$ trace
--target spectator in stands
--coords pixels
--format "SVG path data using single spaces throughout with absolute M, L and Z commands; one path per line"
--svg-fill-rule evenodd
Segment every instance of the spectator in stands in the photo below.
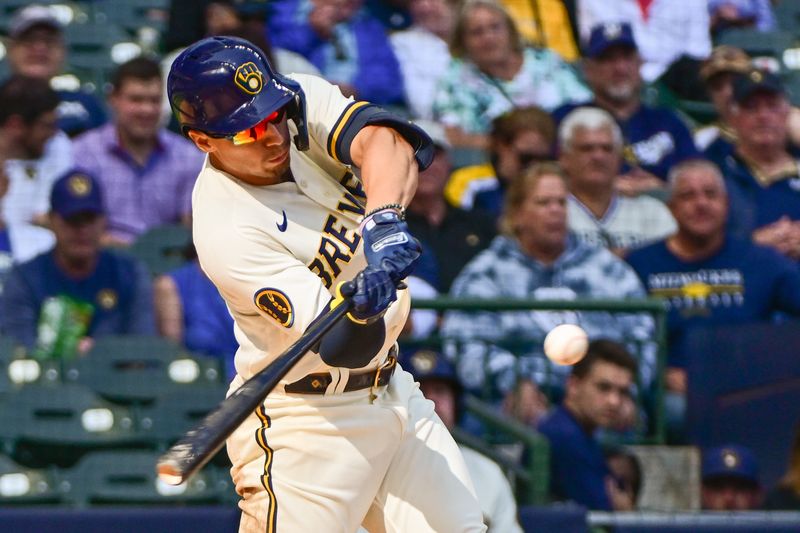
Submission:
M 195 353 L 201 353 L 220 359 L 224 366 L 227 376 L 232 379 L 236 372 L 233 363 L 238 344 L 234 335 L 233 320 L 222 298 L 216 288 L 201 269 L 194 246 L 190 242 L 187 246 L 188 263 L 155 279 L 154 284 L 155 318 L 159 334 L 180 344 Z
M 708 5 L 710 20 L 710 26 L 712 34 L 716 34 L 726 29 L 733 28 L 742 28 L 753 27 L 765 33 L 776 29 L 776 20 L 770 0 L 709 0 Z
M 757 509 L 762 498 L 762 493 L 756 459 L 751 450 L 741 445 L 731 444 L 704 450 L 702 456 L 702 475 L 701 503 L 704 510 L 717 511 L 745 511 Z
M 469 0 L 464 3 L 457 19 L 450 47 L 454 60 L 441 80 L 434 103 L 434 118 L 446 125 L 451 143 L 457 147 L 487 149 L 489 145 L 488 135 L 492 119 L 516 107 L 537 106 L 550 110 L 568 102 L 585 100 L 591 95 L 570 66 L 551 50 L 527 47 L 523 43 L 511 17 L 496 0 Z
M 790 107 L 782 81 L 776 74 L 752 70 L 734 81 L 731 120 L 736 136 L 734 151 L 728 154 L 711 154 L 725 177 L 730 204 L 729 230 L 738 237 L 752 237 L 756 243 L 773 247 L 792 258 L 800 259 L 800 175 L 798 168 L 800 149 L 789 142 L 787 121 Z
M 54 181 L 72 165 L 72 149 L 70 139 L 57 128 L 56 108 L 58 104 L 58 96 L 44 80 L 16 75 L 10 78 L 0 85 L 0 171 L 8 181 L 8 192 L 2 199 L 2 217 L 9 230 L 10 248 L 15 262 L 25 261 L 50 248 L 54 242 L 52 233 L 46 229 L 49 193 Z
M 796 424 L 794 440 L 790 452 L 788 467 L 786 472 L 779 482 L 777 486 L 768 493 L 763 504 L 763 508 L 767 510 L 783 510 L 800 511 L 800 423 Z
M 603 298 L 637 299 L 644 296 L 644 289 L 632 269 L 606 249 L 592 247 L 579 241 L 567 232 L 567 190 L 561 170 L 553 163 L 544 163 L 535 166 L 515 179 L 509 187 L 501 223 L 503 234 L 495 238 L 489 247 L 468 263 L 453 283 L 450 296 L 463 298 L 504 299 L 554 299 L 565 300 Z M 441 335 L 447 339 L 447 356 L 459 357 L 457 365 L 460 377 L 466 387 L 479 393 L 491 391 L 491 400 L 499 402 L 501 398 L 508 395 L 521 378 L 558 390 L 563 387 L 568 368 L 549 364 L 542 354 L 542 339 L 551 329 L 563 322 L 580 324 L 592 339 L 601 336 L 625 341 L 636 339 L 642 342 L 642 382 L 646 386 L 652 382 L 654 357 L 650 340 L 653 330 L 653 320 L 647 315 L 631 313 L 527 311 L 483 312 L 449 311 L 444 318 Z
M 461 445 L 459 447 L 476 490 L 479 504 L 489 533 L 523 533 L 517 521 L 516 503 L 508 480 L 497 464 L 486 456 L 468 447 Z M 436 413 L 448 429 L 452 430 L 458 425 L 463 414 L 462 399 L 462 388 L 452 365 L 438 352 L 422 349 L 400 359 L 401 367 L 413 375 L 425 397 L 433 402 Z
M 602 109 L 590 107 L 573 109 L 562 121 L 559 128 L 559 161 L 566 175 L 570 193 L 568 200 L 568 212 L 569 228 L 580 239 L 595 246 L 604 246 L 619 254 L 628 249 L 644 245 L 672 234 L 675 230 L 675 221 L 666 206 L 660 201 L 648 196 L 626 197 L 619 194 L 614 185 L 619 173 L 623 149 L 622 133 L 611 115 Z
M 102 240 L 105 245 L 127 246 L 141 234 L 153 227 L 170 223 L 189 222 L 192 187 L 203 160 L 203 155 L 192 143 L 160 127 L 159 118 L 163 88 L 159 64 L 150 58 L 138 57 L 120 65 L 113 75 L 109 103 L 113 111 L 113 121 L 82 135 L 75 140 L 75 153 L 80 155 L 79 165 L 97 178 L 102 184 L 105 204 L 113 207 L 108 213 L 108 229 Z
M 8 63 L 11 73 L 43 80 L 51 84 L 58 94 L 59 103 L 57 108 L 58 124 L 59 128 L 70 136 L 74 136 L 82 132 L 100 125 L 106 121 L 105 112 L 101 104 L 93 94 L 77 87 L 66 88 L 71 80 L 59 75 L 63 71 L 66 54 L 66 45 L 63 30 L 63 26 L 51 8 L 36 4 L 31 4 L 17 10 L 9 22 Z
M 596 106 L 608 111 L 619 123 L 625 142 L 623 173 L 617 184 L 620 191 L 628 195 L 634 195 L 650 190 L 664 188 L 667 174 L 671 166 L 680 161 L 697 155 L 691 134 L 685 124 L 675 112 L 670 109 L 650 106 L 641 101 L 642 78 L 640 72 L 641 59 L 630 24 L 608 23 L 593 28 L 586 50 L 584 65 L 585 76 L 594 94 L 593 100 L 578 104 L 568 104 L 555 111 L 554 115 L 559 121 L 577 106 Z
M 301 54 L 317 67 L 325 78 L 338 85 L 345 95 L 383 105 L 403 103 L 403 81 L 399 66 L 388 40 L 384 26 L 362 8 L 363 0 L 286 0 L 273 3 L 271 15 L 268 20 L 268 36 L 273 46 L 281 47 Z
M 731 116 L 734 103 L 732 96 L 732 85 L 735 77 L 749 72 L 752 68 L 750 57 L 741 49 L 726 45 L 721 45 L 714 48 L 710 56 L 701 66 L 700 75 L 706 87 L 709 96 L 717 113 L 717 120 L 711 124 L 697 130 L 694 135 L 695 144 L 700 150 L 704 151 L 707 157 L 714 157 L 710 154 L 719 153 L 727 155 L 733 150 L 735 134 L 731 125 Z
M 454 23 L 456 5 L 454 0 L 410 0 L 409 7 L 414 22 L 411 28 L 393 33 L 390 37 L 390 43 L 399 63 L 403 79 L 404 93 L 404 103 L 414 118 L 433 119 L 433 103 L 438 83 L 446 71 L 452 59 L 448 46 Z
M 642 58 L 641 73 L 644 80 L 649 83 L 657 80 L 671 69 L 676 78 L 682 73 L 683 80 L 691 83 L 696 76 L 700 61 L 706 58 L 711 50 L 710 26 L 707 3 L 703 1 L 669 0 L 616 0 L 612 3 L 605 0 L 578 0 L 578 20 L 582 39 L 588 42 L 592 29 L 601 24 L 612 23 L 627 23 L 631 25 Z M 675 90 L 674 80 L 669 75 L 664 80 Z M 681 67 L 686 64 L 685 72 Z M 684 93 L 682 97 L 690 96 Z
M 700 128 L 694 132 L 695 145 L 704 153 L 705 157 L 719 162 L 734 151 L 736 135 L 732 125 L 733 102 L 733 81 L 738 76 L 750 72 L 753 68 L 751 58 L 741 49 L 726 45 L 721 45 L 714 48 L 710 57 L 704 62 L 700 72 L 708 93 L 717 113 L 717 120 L 710 124 Z M 788 134 L 790 143 L 800 146 L 800 108 L 791 106 L 787 120 Z
M 574 366 L 568 379 L 563 404 L 555 408 L 539 425 L 538 429 L 550 442 L 551 493 L 557 500 L 570 500 L 594 510 L 627 511 L 634 509 L 635 499 L 633 488 L 618 484 L 612 475 L 600 446 L 594 435 L 596 430 L 609 427 L 617 417 L 625 399 L 631 396 L 637 369 L 636 361 L 621 344 L 605 339 L 591 341 L 587 355 Z
M 517 0 L 501 0 L 516 24 L 523 39 L 529 43 L 541 48 L 548 48 L 559 54 L 565 61 L 573 62 L 579 58 L 578 42 L 575 21 L 575 0 L 531 0 L 524 2 Z
M 408 207 L 406 220 L 412 232 L 422 243 L 426 250 L 432 253 L 435 259 L 436 276 L 427 280 L 440 292 L 448 292 L 453 280 L 466 263 L 486 247 L 497 234 L 493 217 L 479 210 L 466 210 L 449 205 L 445 200 L 443 190 L 450 175 L 451 167 L 449 152 L 450 146 L 442 126 L 436 123 L 419 121 L 418 124 L 425 129 L 434 141 L 435 157 L 428 169 L 420 173 L 419 183 L 414 198 Z
M 637 508 L 638 502 L 642 487 L 643 476 L 641 464 L 635 453 L 622 448 L 615 448 L 605 453 L 606 462 L 616 485 L 617 489 L 629 494 L 633 509 Z
M 489 213 L 498 218 L 503 207 L 505 192 L 512 179 L 534 163 L 553 160 L 556 135 L 555 125 L 549 114 L 536 106 L 513 109 L 493 119 L 489 142 L 489 162 L 465 166 L 454 171 L 445 188 L 445 196 L 450 204 L 466 209 L 478 209 Z
M 531 380 L 526 378 L 521 378 L 517 383 L 512 392 L 505 396 L 502 406 L 502 410 L 505 414 L 522 423 L 532 428 L 536 428 L 543 417 L 547 414 L 549 407 L 549 400 L 536 383 Z
M 669 311 L 667 320 L 669 353 L 666 380 L 668 395 L 668 421 L 677 435 L 681 435 L 687 385 L 685 369 L 689 355 L 684 345 L 688 329 L 702 325 L 725 324 L 769 320 L 777 310 L 796 315 L 800 314 L 800 272 L 797 265 L 773 250 L 727 234 L 728 200 L 724 180 L 717 167 L 708 161 L 694 160 L 679 164 L 672 170 L 669 206 L 678 226 L 677 232 L 664 240 L 631 252 L 627 258 L 652 296 L 665 298 Z
M 91 348 L 91 340 L 98 336 L 120 334 L 154 334 L 152 286 L 144 266 L 131 259 L 101 249 L 100 242 L 104 230 L 105 210 L 99 182 L 85 172 L 74 170 L 68 172 L 54 183 L 51 195 L 50 223 L 57 240 L 51 250 L 15 267 L 9 275 L 0 304 L 0 331 L 42 356 L 69 357 L 76 351 L 83 354 Z

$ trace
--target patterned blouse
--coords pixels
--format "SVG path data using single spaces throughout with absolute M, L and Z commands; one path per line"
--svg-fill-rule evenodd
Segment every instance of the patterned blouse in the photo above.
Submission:
M 573 323 L 583 327 L 591 339 L 608 338 L 626 343 L 633 354 L 638 354 L 641 384 L 650 384 L 655 372 L 654 322 L 651 314 L 568 311 L 535 311 L 479 312 L 450 311 L 445 315 L 442 330 L 447 355 L 456 360 L 460 378 L 466 387 L 490 399 L 497 399 L 512 389 L 518 377 L 528 377 L 541 385 L 562 387 L 571 367 L 551 365 L 543 355 L 542 342 L 548 331 L 562 323 Z M 570 236 L 567 248 L 554 264 L 545 266 L 524 253 L 515 239 L 498 235 L 487 249 L 474 258 L 457 277 L 451 289 L 451 296 L 465 298 L 552 300 L 597 299 L 641 299 L 646 297 L 645 290 L 633 269 L 606 249 L 587 245 Z
M 470 60 L 454 59 L 439 83 L 433 109 L 435 119 L 446 125 L 459 127 L 468 133 L 480 134 L 489 132 L 492 119 L 516 107 L 535 105 L 549 111 L 565 103 L 582 101 L 592 98 L 591 93 L 580 80 L 573 69 L 551 50 L 528 47 L 524 50 L 522 67 L 513 79 L 509 81 L 494 78 L 482 72 Z

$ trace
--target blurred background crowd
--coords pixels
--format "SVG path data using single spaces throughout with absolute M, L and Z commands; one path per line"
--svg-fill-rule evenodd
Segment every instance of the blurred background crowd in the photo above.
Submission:
M 263 48 L 279 72 L 322 75 L 348 96 L 377 103 L 421 125 L 436 143 L 435 161 L 424 171 L 406 219 L 425 252 L 408 284 L 417 303 L 401 343 L 403 367 L 412 372 L 464 447 L 490 531 L 518 531 L 523 508 L 560 502 L 595 511 L 800 510 L 800 176 L 800 1 L 783 0 L 96 0 L 39 2 L 4 0 L 0 6 L 0 315 L 0 503 L 121 503 L 133 492 L 138 503 L 235 501 L 220 457 L 205 483 L 178 494 L 149 486 L 149 460 L 224 395 L 237 345 L 226 306 L 199 266 L 191 241 L 191 190 L 204 157 L 178 130 L 165 96 L 165 75 L 182 48 L 207 35 L 234 35 Z M 587 358 L 573 367 L 555 366 L 542 355 L 542 339 L 562 322 L 582 325 L 592 340 Z M 78 489 L 87 473 L 140 465 L 145 482 L 116 491 L 108 479 L 95 479 L 97 489 Z M 5 484 L 3 475 L 23 475 L 40 483 Z

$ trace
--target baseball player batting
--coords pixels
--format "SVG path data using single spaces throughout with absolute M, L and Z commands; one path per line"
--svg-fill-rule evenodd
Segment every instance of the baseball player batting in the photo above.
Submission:
M 356 531 L 361 524 L 370 532 L 485 532 L 471 482 L 456 444 L 410 376 L 396 364 L 396 342 L 410 308 L 408 292 L 397 288 L 419 259 L 420 249 L 404 222 L 404 209 L 415 191 L 419 168 L 426 168 L 432 157 L 431 139 L 416 126 L 376 106 L 344 97 L 337 88 L 315 76 L 275 74 L 261 50 L 241 39 L 214 36 L 190 46 L 174 62 L 168 78 L 169 100 L 185 134 L 207 155 L 193 192 L 193 236 L 202 268 L 218 288 L 234 318 L 239 349 L 235 359 L 236 373 L 231 392 L 267 365 L 337 302 L 337 287 L 346 280 L 353 281 L 352 308 L 288 374 L 226 442 L 234 480 L 240 499 L 242 532 Z

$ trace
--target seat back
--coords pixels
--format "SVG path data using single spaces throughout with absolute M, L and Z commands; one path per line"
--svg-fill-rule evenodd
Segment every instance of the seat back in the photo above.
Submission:
M 222 377 L 219 360 L 209 357 L 190 355 L 176 343 L 165 338 L 153 336 L 110 336 L 98 338 L 93 347 L 86 356 L 75 361 L 73 368 L 65 372 L 66 378 L 86 385 L 106 399 L 119 403 L 151 403 L 156 397 L 173 388 L 201 384 L 218 384 Z
M 228 492 L 233 492 L 232 483 L 227 474 L 214 468 L 206 468 L 197 473 L 185 483 L 179 486 L 173 486 L 166 484 L 157 477 L 155 468 L 158 458 L 158 452 L 140 450 L 142 451 L 104 451 L 88 454 L 75 467 L 64 474 L 73 490 L 73 499 L 80 504 L 122 504 L 141 505 L 186 503 L 199 504 L 215 504 L 224 502 Z
M 77 384 L 41 384 L 35 383 L 21 387 L 0 406 L 0 439 L 16 460 L 30 466 L 71 465 L 86 452 L 93 449 L 131 447 L 141 444 L 134 427 L 134 419 L 129 409 L 109 403 L 96 395 L 89 389 Z
M 146 265 L 153 276 L 161 275 L 182 265 L 187 261 L 185 253 L 186 247 L 191 241 L 191 234 L 188 228 L 179 224 L 157 226 L 138 237 L 129 250 L 129 253 Z

